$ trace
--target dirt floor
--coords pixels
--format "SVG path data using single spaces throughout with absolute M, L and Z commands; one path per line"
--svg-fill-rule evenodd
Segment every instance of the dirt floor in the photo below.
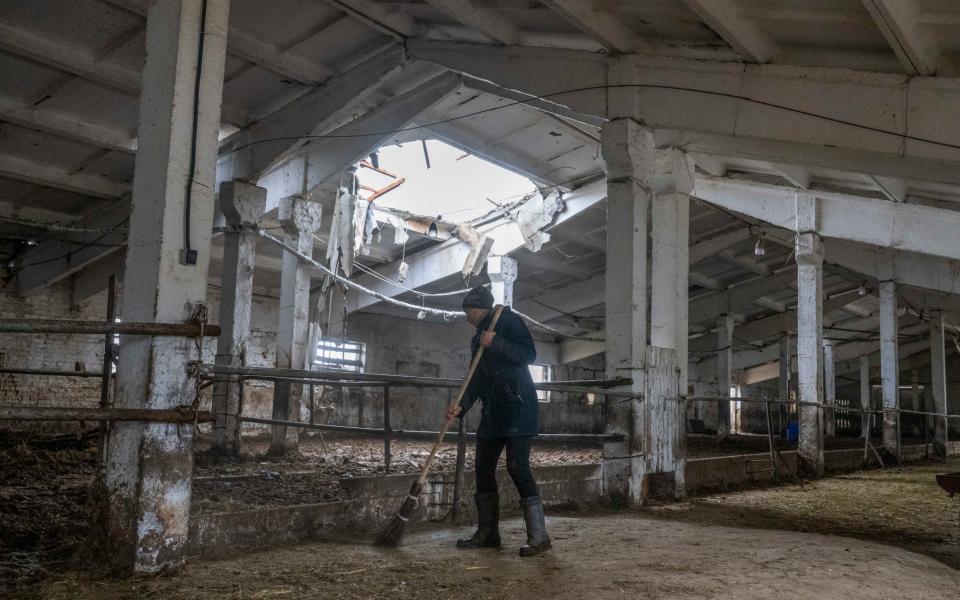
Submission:
M 96 467 L 96 448 L 92 443 L 66 439 L 27 444 L 19 436 L 0 437 L 0 598 L 6 587 L 41 579 L 50 573 L 70 566 L 75 551 L 87 536 L 89 517 L 87 502 Z
M 652 517 L 667 520 L 738 527 L 779 529 L 807 532 L 829 533 L 886 543 L 926 554 L 960 570 L 960 496 L 952 499 L 935 483 L 935 473 L 960 471 L 960 459 L 952 458 L 945 464 L 937 462 L 914 463 L 908 466 L 843 474 L 803 484 L 748 490 L 693 498 L 686 502 L 645 509 Z M 960 598 L 959 589 L 954 597 Z
M 956 599 L 960 583 L 958 572 L 930 558 L 890 546 L 836 536 L 667 521 L 642 513 L 633 512 L 580 517 L 554 516 L 547 519 L 556 548 L 541 557 L 522 559 L 515 554 L 524 536 L 518 520 L 504 523 L 505 546 L 502 550 L 462 551 L 453 548 L 455 538 L 469 533 L 469 529 L 420 529 L 408 535 L 399 549 L 381 549 L 362 544 L 334 543 L 302 545 L 213 562 L 194 562 L 178 575 L 113 581 L 88 581 L 66 577 L 22 593 L 20 597 L 61 599 L 151 598 L 216 599 L 222 598 L 429 599 L 500 599 L 535 598 L 603 600 L 628 598 L 793 599 Z
M 932 473 L 948 467 L 930 465 L 917 468 L 874 471 L 819 481 L 800 490 L 797 486 L 717 495 L 647 511 L 650 518 L 747 527 L 756 526 L 804 531 L 832 532 L 891 543 L 928 554 L 959 568 L 957 510 L 932 482 Z M 88 496 L 96 471 L 94 440 L 24 438 L 8 435 L 0 438 L 0 596 L 13 587 L 39 581 L 73 566 L 72 556 L 85 542 L 90 513 Z M 264 460 L 268 442 L 255 440 L 246 445 L 248 454 L 240 462 L 215 464 L 204 459 L 202 441 L 199 445 L 192 509 L 203 512 L 330 501 L 344 497 L 338 478 L 382 474 L 382 440 L 373 437 L 357 438 L 327 435 L 325 452 L 318 437 L 304 438 L 299 456 L 281 462 Z M 539 445 L 534 455 L 537 465 L 578 464 L 600 461 L 600 448 L 593 446 L 572 447 L 548 443 Z M 738 437 L 719 445 L 711 438 L 689 436 L 692 457 L 765 451 L 765 437 Z M 394 440 L 393 472 L 414 472 L 425 456 L 430 442 L 415 440 Z M 453 443 L 442 448 L 437 469 L 452 470 L 456 457 Z M 836 440 L 834 444 L 860 444 L 855 440 Z M 472 464 L 472 451 L 468 449 L 468 469 Z M 949 468 L 960 469 L 956 462 Z

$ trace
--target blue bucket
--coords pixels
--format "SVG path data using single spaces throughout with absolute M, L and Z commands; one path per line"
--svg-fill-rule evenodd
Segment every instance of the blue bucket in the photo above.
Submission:
M 798 439 L 799 426 L 797 421 L 792 421 L 787 424 L 786 430 L 786 439 L 789 441 L 794 441 Z

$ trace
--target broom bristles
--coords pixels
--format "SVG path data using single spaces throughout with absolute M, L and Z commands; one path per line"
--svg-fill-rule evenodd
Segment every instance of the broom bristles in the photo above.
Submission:
M 414 482 L 407 496 L 402 503 L 395 516 L 380 532 L 375 541 L 375 545 L 390 547 L 397 546 L 401 541 L 405 528 L 407 522 L 419 504 L 419 496 L 421 488 L 418 482 Z

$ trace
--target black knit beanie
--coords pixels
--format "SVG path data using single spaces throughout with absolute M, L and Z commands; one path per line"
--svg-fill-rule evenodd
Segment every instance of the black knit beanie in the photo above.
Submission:
M 462 302 L 462 307 L 464 310 L 471 308 L 491 309 L 494 304 L 494 299 L 492 293 L 485 287 L 479 286 L 472 289 L 464 298 Z

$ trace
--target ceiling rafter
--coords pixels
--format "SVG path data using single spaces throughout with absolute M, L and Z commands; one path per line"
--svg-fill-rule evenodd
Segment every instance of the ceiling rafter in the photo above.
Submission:
M 773 61 L 779 51 L 775 43 L 750 20 L 741 15 L 734 0 L 687 0 L 688 6 L 712 29 L 737 52 L 751 62 L 766 63 Z
M 863 0 L 864 5 L 907 73 L 919 75 L 933 75 L 937 73 L 940 50 L 933 36 L 923 30 L 918 22 L 919 8 L 913 0 Z
M 262 41 L 234 27 L 228 30 L 228 52 L 242 59 L 256 64 L 288 79 L 307 85 L 315 85 L 331 77 L 335 72 L 327 65 L 319 62 L 306 60 L 286 53 L 275 45 Z M 147 0 L 104 0 L 108 3 L 143 17 L 147 15 Z
M 78 193 L 90 196 L 109 199 L 121 197 L 129 191 L 130 187 L 127 183 L 119 182 L 97 175 L 80 172 L 73 172 L 61 166 L 42 163 L 7 154 L 0 154 L 0 175 L 9 178 Z
M 132 154 L 136 149 L 136 137 L 129 133 L 90 123 L 80 118 L 28 105 L 11 98 L 0 97 L 0 119 L 20 126 L 106 149 L 115 150 Z
M 116 62 L 99 60 L 87 52 L 41 34 L 16 27 L 8 23 L 0 21 L 0 50 L 24 57 L 100 84 L 134 97 L 139 97 L 141 89 L 141 72 Z M 246 110 L 224 103 L 222 107 L 222 120 L 229 123 L 242 126 L 250 120 Z
M 628 26 L 619 15 L 612 12 L 601 10 L 588 3 L 577 0 L 541 0 L 541 3 L 547 6 L 586 34 L 600 43 L 609 51 L 621 53 L 631 53 L 635 52 L 652 53 L 655 49 L 654 45 Z
M 426 0 L 428 4 L 441 11 L 462 24 L 481 33 L 485 36 L 501 44 L 509 46 L 517 44 L 520 38 L 520 31 L 512 22 L 492 9 L 479 6 L 470 0 Z
M 326 0 L 327 3 L 380 32 L 400 40 L 419 35 L 425 29 L 423 25 L 402 9 L 394 8 L 368 0 Z

